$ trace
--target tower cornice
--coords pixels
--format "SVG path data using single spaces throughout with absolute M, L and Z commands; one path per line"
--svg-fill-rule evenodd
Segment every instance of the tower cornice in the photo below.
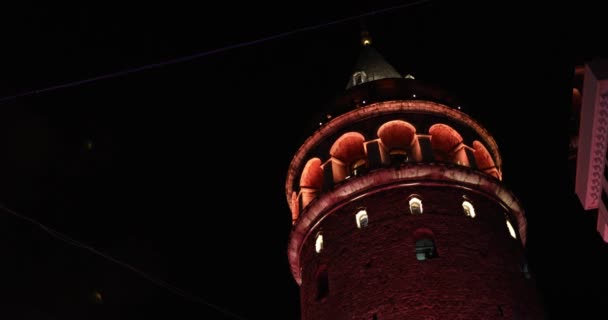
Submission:
M 332 190 L 322 195 L 309 204 L 303 211 L 293 228 L 290 237 L 288 249 L 288 256 L 292 273 L 296 281 L 301 285 L 300 260 L 302 245 L 324 219 L 343 206 L 357 199 L 390 189 L 408 187 L 418 185 L 460 188 L 479 193 L 499 203 L 511 217 L 515 219 L 520 240 L 525 247 L 527 223 L 523 209 L 516 197 L 498 180 L 468 167 L 442 163 L 406 163 L 397 168 L 385 168 L 374 170 L 363 176 L 353 178 L 337 186 Z

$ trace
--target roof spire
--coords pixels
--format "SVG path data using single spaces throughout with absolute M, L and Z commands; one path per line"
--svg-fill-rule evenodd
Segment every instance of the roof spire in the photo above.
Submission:
M 361 21 L 361 43 L 363 47 L 359 56 L 352 74 L 347 84 L 346 89 L 368 82 L 386 78 L 401 78 L 401 76 L 371 45 L 371 37 L 365 26 L 363 21 Z
M 367 29 L 363 20 L 360 20 L 361 34 L 361 43 L 363 46 L 367 46 L 371 45 L 372 41 L 371 37 Z

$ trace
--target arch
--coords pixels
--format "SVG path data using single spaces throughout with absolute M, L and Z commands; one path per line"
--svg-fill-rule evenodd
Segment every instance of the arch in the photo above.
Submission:
M 408 160 L 419 161 L 422 159 L 422 155 L 416 134 L 416 128 L 411 124 L 405 121 L 399 120 L 394 120 L 385 123 L 378 129 L 377 134 L 382 144 L 386 149 L 392 160 L 400 156 L 401 155 L 407 157 Z
M 353 74 L 352 79 L 353 86 L 356 86 L 363 83 L 367 81 L 367 74 L 363 71 L 358 71 Z
M 483 144 L 480 141 L 474 140 L 472 146 L 474 150 L 473 154 L 474 154 L 475 161 L 479 170 L 491 175 L 500 180 L 502 179 L 501 173 L 496 166 L 495 163 L 490 154 Z
M 367 166 L 366 155 L 364 145 L 365 139 L 363 135 L 357 132 L 347 132 L 341 136 L 335 141 L 330 150 L 330 154 L 332 158 L 339 160 L 342 164 L 335 163 L 340 167 L 334 169 L 334 181 L 337 182 L 345 179 L 352 174 L 357 175 L 363 171 L 361 170 Z M 341 174 L 335 174 L 339 172 Z
M 367 211 L 365 208 L 361 208 L 356 214 L 355 216 L 357 228 L 359 229 L 367 227 L 368 223 L 368 216 Z
M 313 199 L 317 197 L 321 189 L 323 182 L 323 171 L 321 165 L 321 160 L 315 157 L 309 160 L 306 164 L 303 170 L 300 180 L 300 191 L 302 199 L 302 208 L 305 208 Z
M 449 126 L 444 124 L 435 124 L 429 128 L 429 132 L 431 136 L 431 147 L 436 160 L 453 162 L 460 165 L 469 166 L 469 162 L 466 153 L 461 135 L 456 130 Z
M 473 218 L 475 218 L 476 215 L 474 207 L 472 203 L 467 200 L 464 200 L 462 204 L 463 209 L 466 216 Z
M 421 197 L 415 194 L 409 197 L 409 203 L 410 213 L 413 215 L 418 215 L 423 213 L 423 209 Z
M 300 187 L 303 187 L 319 189 L 322 187 L 323 179 L 323 171 L 321 166 L 322 162 L 321 159 L 315 157 L 307 161 L 306 165 L 304 167 L 300 180 Z

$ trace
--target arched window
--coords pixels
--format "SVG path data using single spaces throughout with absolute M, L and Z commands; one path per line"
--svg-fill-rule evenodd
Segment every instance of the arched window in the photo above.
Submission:
M 358 71 L 353 74 L 353 85 L 355 85 L 355 86 L 363 83 L 366 82 L 367 78 L 367 76 L 365 72 L 363 71 Z
M 462 205 L 465 215 L 472 218 L 475 218 L 476 215 L 475 210 L 473 206 L 469 201 L 465 200 L 466 201 L 463 201 Z
M 323 242 L 323 236 L 321 232 L 319 232 L 316 237 L 315 244 L 315 250 L 318 254 L 319 253 L 322 251 L 324 243 Z
M 426 228 L 421 228 L 414 232 L 415 245 L 415 249 L 416 255 L 417 260 L 421 261 L 437 257 L 437 252 L 434 239 L 434 236 L 431 230 Z
M 358 211 L 355 217 L 357 226 L 360 229 L 368 226 L 368 217 L 367 213 L 365 209 L 362 209 Z
M 423 213 L 423 209 L 421 199 L 416 196 L 412 196 L 409 201 L 410 213 L 414 215 L 422 214 Z

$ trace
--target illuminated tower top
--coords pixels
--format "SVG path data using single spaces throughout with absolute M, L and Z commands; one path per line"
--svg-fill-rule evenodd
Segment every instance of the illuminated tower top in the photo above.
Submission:
M 518 200 L 502 183 L 501 156 L 493 136 L 479 123 L 461 110 L 460 104 L 443 90 L 409 76 L 402 77 L 371 45 L 371 38 L 364 32 L 361 53 L 344 92 L 338 96 L 317 129 L 304 142 L 290 162 L 285 189 L 292 215 L 293 227 L 289 238 L 288 257 L 294 279 L 301 284 L 302 320 L 369 319 L 487 319 L 502 318 L 543 319 L 533 284 L 529 279 L 523 250 L 526 240 L 526 221 L 523 209 Z
M 363 48 L 355 65 L 352 75 L 347 84 L 346 88 L 347 90 L 354 86 L 381 79 L 392 78 L 402 78 L 400 74 L 371 46 L 371 38 L 367 31 L 363 31 L 361 41 Z

